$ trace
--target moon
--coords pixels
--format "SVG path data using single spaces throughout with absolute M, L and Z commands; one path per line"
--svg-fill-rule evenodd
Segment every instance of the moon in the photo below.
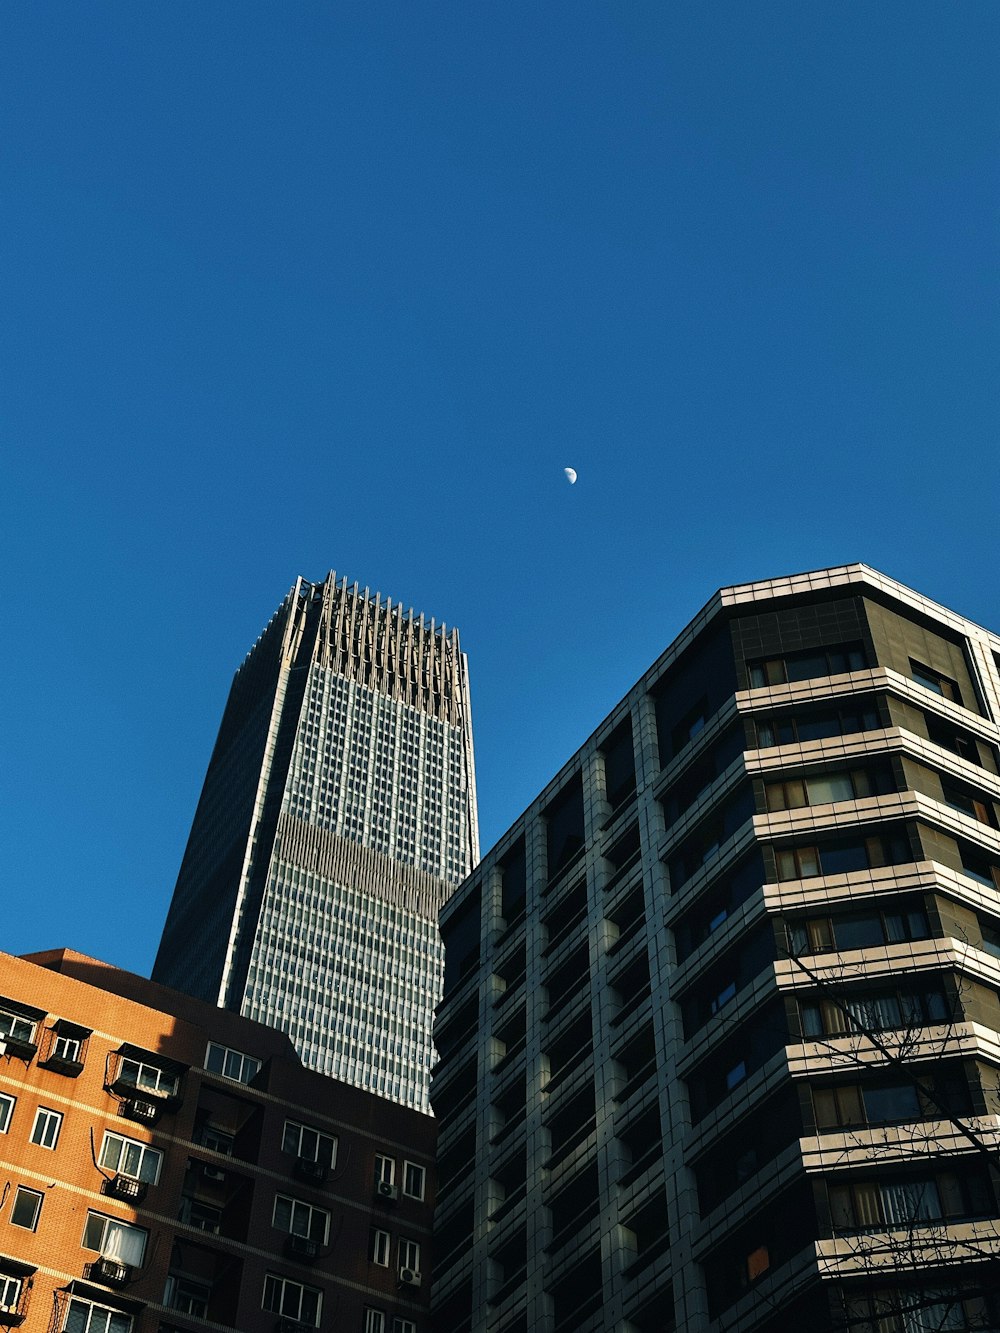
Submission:
M 574 485 L 576 483 L 578 474 L 577 474 L 576 470 L 571 467 L 567 467 L 563 469 L 564 474 L 570 485 Z

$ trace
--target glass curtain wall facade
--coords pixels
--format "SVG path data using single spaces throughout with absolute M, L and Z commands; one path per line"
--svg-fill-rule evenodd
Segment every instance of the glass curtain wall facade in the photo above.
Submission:
M 779 1333 L 794 1329 L 889 1333 L 1000 1328 L 1000 668 L 1000 639 L 866 566 L 854 565 L 721 590 L 692 622 L 476 869 L 445 908 L 446 985 L 435 1031 L 440 1058 L 431 1093 L 440 1128 L 432 1313 L 438 1333 Z
M 307 1066 L 410 1106 L 427 1110 L 432 1012 L 441 992 L 444 963 L 436 916 L 479 856 L 467 663 L 457 633 L 331 575 L 321 584 L 299 579 L 235 676 L 152 972 L 153 978 L 288 1032 Z

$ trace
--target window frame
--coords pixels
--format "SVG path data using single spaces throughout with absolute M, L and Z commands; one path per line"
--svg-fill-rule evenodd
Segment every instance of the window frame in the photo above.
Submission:
M 364 1312 L 365 1316 L 364 1333 L 386 1333 L 386 1317 L 384 1312 L 376 1307 L 366 1306 Z
M 61 1060 L 72 1063 L 80 1063 L 84 1039 L 62 1033 L 55 1033 L 49 1058 Z
M 272 1209 L 272 1227 L 284 1234 L 314 1241 L 320 1246 L 324 1246 L 328 1243 L 331 1219 L 331 1215 L 328 1210 L 292 1196 L 276 1193 Z M 307 1217 L 307 1228 L 305 1232 L 294 1229 L 296 1210 L 305 1210 Z M 288 1227 L 282 1225 L 277 1217 L 279 1205 L 289 1205 Z M 318 1220 L 322 1234 L 318 1236 L 313 1234 L 314 1225 Z
M 403 1269 L 408 1269 L 418 1275 L 422 1273 L 420 1262 L 421 1258 L 421 1243 L 403 1236 L 398 1238 L 397 1245 L 398 1268 Z
M 67 1320 L 74 1304 L 86 1310 L 87 1314 L 87 1320 L 86 1327 L 80 1333 L 91 1333 L 92 1316 L 95 1311 L 100 1311 L 105 1314 L 127 1321 L 120 1333 L 132 1333 L 134 1326 L 133 1316 L 127 1312 L 110 1306 L 103 1305 L 99 1303 L 74 1294 L 67 1303 L 66 1312 Z M 111 1330 L 110 1333 L 119 1333 L 120 1330 Z M 104 1330 L 108 1330 L 107 1322 Z
M 11 1094 L 5 1093 L 0 1093 L 0 1134 L 5 1134 L 9 1132 L 17 1102 L 17 1098 Z
M 207 1319 L 213 1290 L 212 1284 L 184 1275 L 168 1273 L 162 1303 L 169 1309 L 196 1318 Z M 201 1302 L 202 1298 L 204 1292 L 204 1311 L 192 1310 L 189 1306 L 175 1303 L 180 1295 L 190 1301 Z M 179 1291 L 181 1287 L 188 1288 L 185 1292 Z M 194 1288 L 198 1288 L 198 1294 L 194 1293 Z
M 9 1220 L 9 1224 L 31 1232 L 36 1231 L 44 1200 L 43 1192 L 24 1185 L 20 1183 L 15 1189 Z M 35 1203 L 30 1224 L 20 1221 L 15 1221 L 14 1214 L 22 1197 L 34 1199 Z
M 376 1153 L 374 1161 L 374 1183 L 376 1188 L 381 1184 L 386 1184 L 390 1186 L 395 1186 L 396 1164 L 396 1159 L 386 1154 Z M 388 1164 L 388 1175 L 385 1169 Z
M 402 1173 L 402 1192 L 404 1196 L 420 1201 L 424 1201 L 426 1192 L 426 1168 L 417 1163 L 404 1158 Z M 419 1173 L 419 1191 L 410 1190 L 409 1186 L 409 1172 Z
M 113 1215 L 104 1214 L 94 1209 L 88 1209 L 81 1244 L 81 1248 L 96 1252 L 103 1258 L 107 1258 L 131 1268 L 140 1268 L 145 1260 L 150 1234 L 148 1229 Z M 109 1226 L 120 1228 L 127 1233 L 141 1238 L 142 1250 L 139 1259 L 135 1261 L 121 1259 L 108 1253 L 107 1248 L 108 1230 Z M 88 1234 L 96 1224 L 100 1224 L 100 1243 L 95 1245 L 88 1243 Z
M 207 1045 L 204 1068 L 208 1071 L 233 1083 L 249 1086 L 264 1065 L 260 1058 L 234 1048 L 230 1048 L 219 1043 L 210 1041 Z M 239 1075 L 227 1072 L 227 1066 L 230 1062 L 228 1057 L 236 1057 L 239 1062 Z M 221 1066 L 216 1068 L 212 1062 L 215 1058 L 212 1052 L 219 1052 L 222 1058 L 216 1062 Z M 254 1066 L 248 1075 L 247 1070 L 249 1066 Z
M 267 1272 L 265 1276 L 261 1308 L 283 1317 L 292 1319 L 312 1327 L 319 1327 L 322 1319 L 323 1303 L 323 1291 L 277 1273 Z M 311 1319 L 303 1317 L 303 1299 L 307 1293 L 316 1298 L 315 1316 Z M 284 1308 L 286 1303 L 286 1291 L 297 1289 L 299 1294 L 298 1301 L 298 1313 L 293 1313 Z M 267 1304 L 269 1284 L 279 1292 L 278 1305 Z
M 24 1288 L 24 1276 L 0 1270 L 0 1312 L 7 1314 L 16 1313 Z M 14 1287 L 14 1293 L 12 1299 L 7 1295 L 6 1288 Z
M 391 1233 L 381 1228 L 371 1227 L 370 1231 L 368 1251 L 369 1262 L 384 1268 L 390 1268 L 391 1248 Z
M 50 1151 L 56 1151 L 64 1119 L 64 1114 L 51 1108 L 39 1105 L 36 1110 L 29 1138 L 30 1143 Z M 45 1141 L 48 1136 L 47 1124 L 43 1129 L 43 1117 L 48 1117 L 48 1125 L 54 1121 L 55 1127 L 51 1142 Z
M 964 707 L 959 685 L 956 680 L 916 659 L 909 658 L 910 679 L 930 692 L 948 701 Z
M 299 1159 L 317 1163 L 332 1171 L 336 1166 L 339 1140 L 338 1136 L 305 1123 L 285 1118 L 282 1139 L 282 1151 Z M 303 1150 L 303 1139 L 305 1135 L 312 1135 L 316 1137 L 315 1150 L 312 1155 Z M 287 1147 L 290 1130 L 297 1131 L 298 1145 L 297 1150 Z M 319 1150 L 324 1141 L 330 1144 L 329 1160 L 324 1160 Z
M 131 1056 L 120 1055 L 115 1081 L 122 1083 L 138 1092 L 156 1097 L 171 1097 L 176 1095 L 179 1084 L 179 1075 L 168 1071 L 161 1066 L 151 1064 Z M 155 1074 L 156 1078 L 152 1081 L 142 1081 L 145 1073 Z M 130 1077 L 127 1071 L 127 1066 L 132 1066 L 136 1071 L 135 1077 Z
M 7 1039 L 28 1044 L 35 1044 L 38 1025 L 38 1020 L 32 1020 L 0 1003 L 0 1041 Z M 25 1025 L 30 1035 L 24 1036 L 14 1030 L 17 1024 Z M 10 1019 L 10 1027 L 7 1031 L 3 1030 L 2 1024 L 5 1019 Z
M 133 1139 L 114 1130 L 105 1129 L 98 1160 L 100 1165 L 132 1180 L 142 1181 L 152 1186 L 158 1185 L 164 1157 L 163 1150 L 141 1140 Z M 136 1148 L 139 1152 L 139 1172 L 135 1173 L 125 1168 L 121 1163 L 128 1148 Z M 118 1164 L 113 1164 L 105 1160 L 109 1142 L 117 1140 L 121 1143 Z M 151 1178 L 141 1174 L 147 1153 L 156 1159 L 155 1170 Z

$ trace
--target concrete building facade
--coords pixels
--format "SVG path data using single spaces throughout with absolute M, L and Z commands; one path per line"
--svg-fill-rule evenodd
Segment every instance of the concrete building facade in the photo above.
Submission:
M 439 1127 L 439 1195 L 432 1308 L 435 1333 L 775 1333 L 796 1329 L 883 1333 L 1000 1328 L 1000 1208 L 1000 638 L 865 566 L 855 565 L 723 589 L 702 610 L 488 855 L 443 910 L 447 983 L 435 1030 L 440 1057 L 431 1092 Z
M 185 852 L 153 971 L 153 978 L 286 1031 L 307 1066 L 409 1106 L 428 1110 L 432 1016 L 441 992 L 444 959 L 436 921 L 441 907 L 478 858 L 478 832 L 467 662 L 455 632 L 330 574 L 321 584 L 299 579 L 235 675 Z
M 0 1326 L 40 1333 L 391 1333 L 429 1333 L 428 1302 L 435 1124 L 430 1117 L 303 1068 L 286 1035 L 69 950 L 21 958 L 0 954 Z

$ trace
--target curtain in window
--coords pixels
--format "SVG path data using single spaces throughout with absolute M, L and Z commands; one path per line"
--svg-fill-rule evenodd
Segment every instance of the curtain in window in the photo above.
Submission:
M 144 1255 L 145 1233 L 136 1228 L 109 1219 L 106 1225 L 101 1254 L 110 1259 L 134 1267 L 140 1266 Z
M 933 1181 L 910 1181 L 880 1186 L 880 1192 L 886 1225 L 904 1225 L 941 1217 L 941 1207 L 937 1189 Z
M 943 1333 L 947 1330 L 963 1330 L 968 1328 L 960 1299 L 954 1298 L 948 1299 L 946 1293 L 938 1292 L 915 1293 L 902 1293 L 902 1326 L 906 1333 Z M 904 1309 L 908 1303 L 921 1307 L 914 1309 Z M 946 1298 L 940 1301 L 934 1300 L 938 1295 Z
M 863 1228 L 879 1229 L 882 1224 L 882 1215 L 879 1204 L 879 1192 L 874 1184 L 863 1183 L 853 1186 L 854 1217 L 855 1225 Z
M 877 1031 L 898 1027 L 900 1023 L 900 1007 L 896 996 L 862 997 L 845 1001 L 844 1007 L 853 1020 L 856 1028 Z
M 807 781 L 809 805 L 823 804 L 854 799 L 854 790 L 849 774 L 836 774 L 823 777 L 810 777 Z

